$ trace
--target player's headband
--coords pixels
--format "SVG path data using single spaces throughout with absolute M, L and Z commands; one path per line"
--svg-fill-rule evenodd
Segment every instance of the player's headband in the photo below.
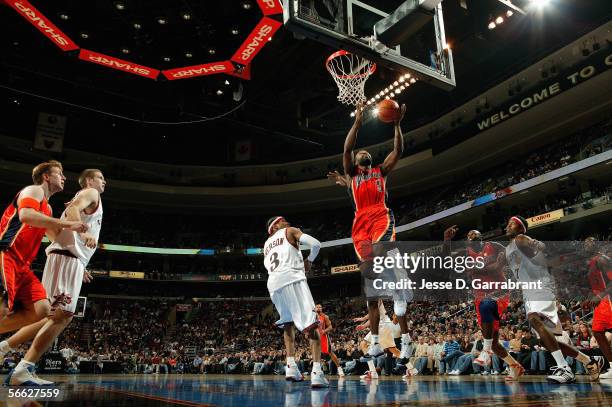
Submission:
M 269 224 L 268 228 L 268 232 L 269 234 L 273 233 L 271 231 L 273 227 L 279 220 L 284 219 L 282 216 L 278 216 Z
M 523 229 L 523 233 L 526 233 L 527 229 L 526 226 L 521 219 L 516 216 L 512 216 L 511 219 L 512 220 L 513 220 L 520 225 Z

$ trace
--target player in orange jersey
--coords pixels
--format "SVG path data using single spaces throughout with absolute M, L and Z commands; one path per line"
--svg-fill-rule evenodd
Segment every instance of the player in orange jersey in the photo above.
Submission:
M 337 366 L 338 376 L 343 377 L 345 376 L 344 372 L 336 355 L 333 351 L 331 339 L 329 334 L 333 329 L 333 327 L 329 316 L 323 313 L 323 309 L 321 304 L 317 304 L 315 308 L 319 322 L 318 328 L 321 339 L 321 353 L 329 355 L 334 364 Z
M 37 165 L 32 172 L 33 184 L 20 190 L 6 209 L 0 221 L 0 267 L 3 291 L 3 302 L 6 301 L 9 313 L 0 319 L 0 334 L 13 331 L 30 324 L 29 329 L 22 333 L 31 340 L 42 325 L 33 324 L 38 321 L 43 323 L 50 310 L 50 305 L 44 288 L 29 266 L 37 255 L 42 239 L 45 234 L 52 242 L 61 229 L 68 229 L 83 233 L 87 231 L 87 226 L 82 222 L 62 220 L 54 218 L 48 200 L 55 193 L 63 190 L 65 179 L 62 166 L 58 161 L 49 161 Z

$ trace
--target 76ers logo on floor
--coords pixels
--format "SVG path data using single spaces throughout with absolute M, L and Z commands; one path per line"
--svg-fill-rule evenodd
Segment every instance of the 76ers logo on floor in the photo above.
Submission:
M 54 300 L 52 304 L 52 308 L 55 308 L 62 305 L 67 305 L 71 303 L 72 299 L 70 295 L 63 293 L 62 294 L 56 295 L 54 296 Z

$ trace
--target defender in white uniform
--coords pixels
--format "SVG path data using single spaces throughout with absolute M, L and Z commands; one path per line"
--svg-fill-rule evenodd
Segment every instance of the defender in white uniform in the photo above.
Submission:
M 91 276 L 85 269 L 96 248 L 101 228 L 103 211 L 102 207 L 101 196 L 105 189 L 106 182 L 101 171 L 97 169 L 87 169 L 82 172 L 79 178 L 79 183 L 82 188 L 68 204 L 61 218 L 72 221 L 81 221 L 88 226 L 88 233 L 78 233 L 67 230 L 59 232 L 54 242 L 46 249 L 47 257 L 42 280 L 48 298 L 51 303 L 52 312 L 38 332 L 29 334 L 28 330 L 31 326 L 25 327 L 13 336 L 19 335 L 23 342 L 30 340 L 35 333 L 34 339 L 26 355 L 9 375 L 6 383 L 10 385 L 32 386 L 49 385 L 53 383 L 40 379 L 31 373 L 31 367 L 37 362 L 66 327 L 71 322 L 83 281 L 87 282 L 91 281 Z
M 284 340 L 287 353 L 286 381 L 302 381 L 304 376 L 299 372 L 295 359 L 295 328 L 305 333 L 310 340 L 313 362 L 311 380 L 311 387 L 328 387 L 328 380 L 324 377 L 321 367 L 321 347 L 320 338 L 317 330 L 318 320 L 313 299 L 306 281 L 305 271 L 309 270 L 319 251 L 321 245 L 318 240 L 292 227 L 281 215 L 268 220 L 267 229 L 269 236 L 264 246 L 264 264 L 269 274 L 267 285 L 273 303 L 281 318 L 275 324 L 284 329 Z M 299 248 L 300 242 L 311 249 L 308 257 L 305 261 Z
M 554 290 L 554 284 L 548 270 L 547 260 L 544 254 L 546 247 L 544 243 L 526 236 L 528 225 L 527 221 L 522 216 L 512 216 L 508 222 L 506 229 L 506 233 L 510 240 L 504 255 L 500 253 L 499 260 L 505 260 L 519 282 L 542 282 L 542 289 L 532 290 L 522 290 L 527 317 L 529 322 L 547 350 L 551 353 L 558 365 L 552 368 L 553 374 L 547 377 L 549 381 L 560 383 L 570 383 L 575 381 L 575 377 L 564 356 L 570 356 L 582 362 L 588 370 L 592 380 L 597 380 L 601 367 L 599 362 L 567 344 L 558 342 L 554 337 L 562 335 L 562 329 L 557 312 L 557 308 Z

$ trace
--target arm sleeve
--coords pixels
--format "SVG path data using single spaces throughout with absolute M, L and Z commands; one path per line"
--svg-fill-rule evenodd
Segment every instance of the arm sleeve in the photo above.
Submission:
M 320 250 L 321 244 L 317 239 L 305 233 L 303 233 L 300 238 L 300 243 L 304 244 L 310 248 L 310 252 L 307 261 L 313 262 L 316 258 Z

